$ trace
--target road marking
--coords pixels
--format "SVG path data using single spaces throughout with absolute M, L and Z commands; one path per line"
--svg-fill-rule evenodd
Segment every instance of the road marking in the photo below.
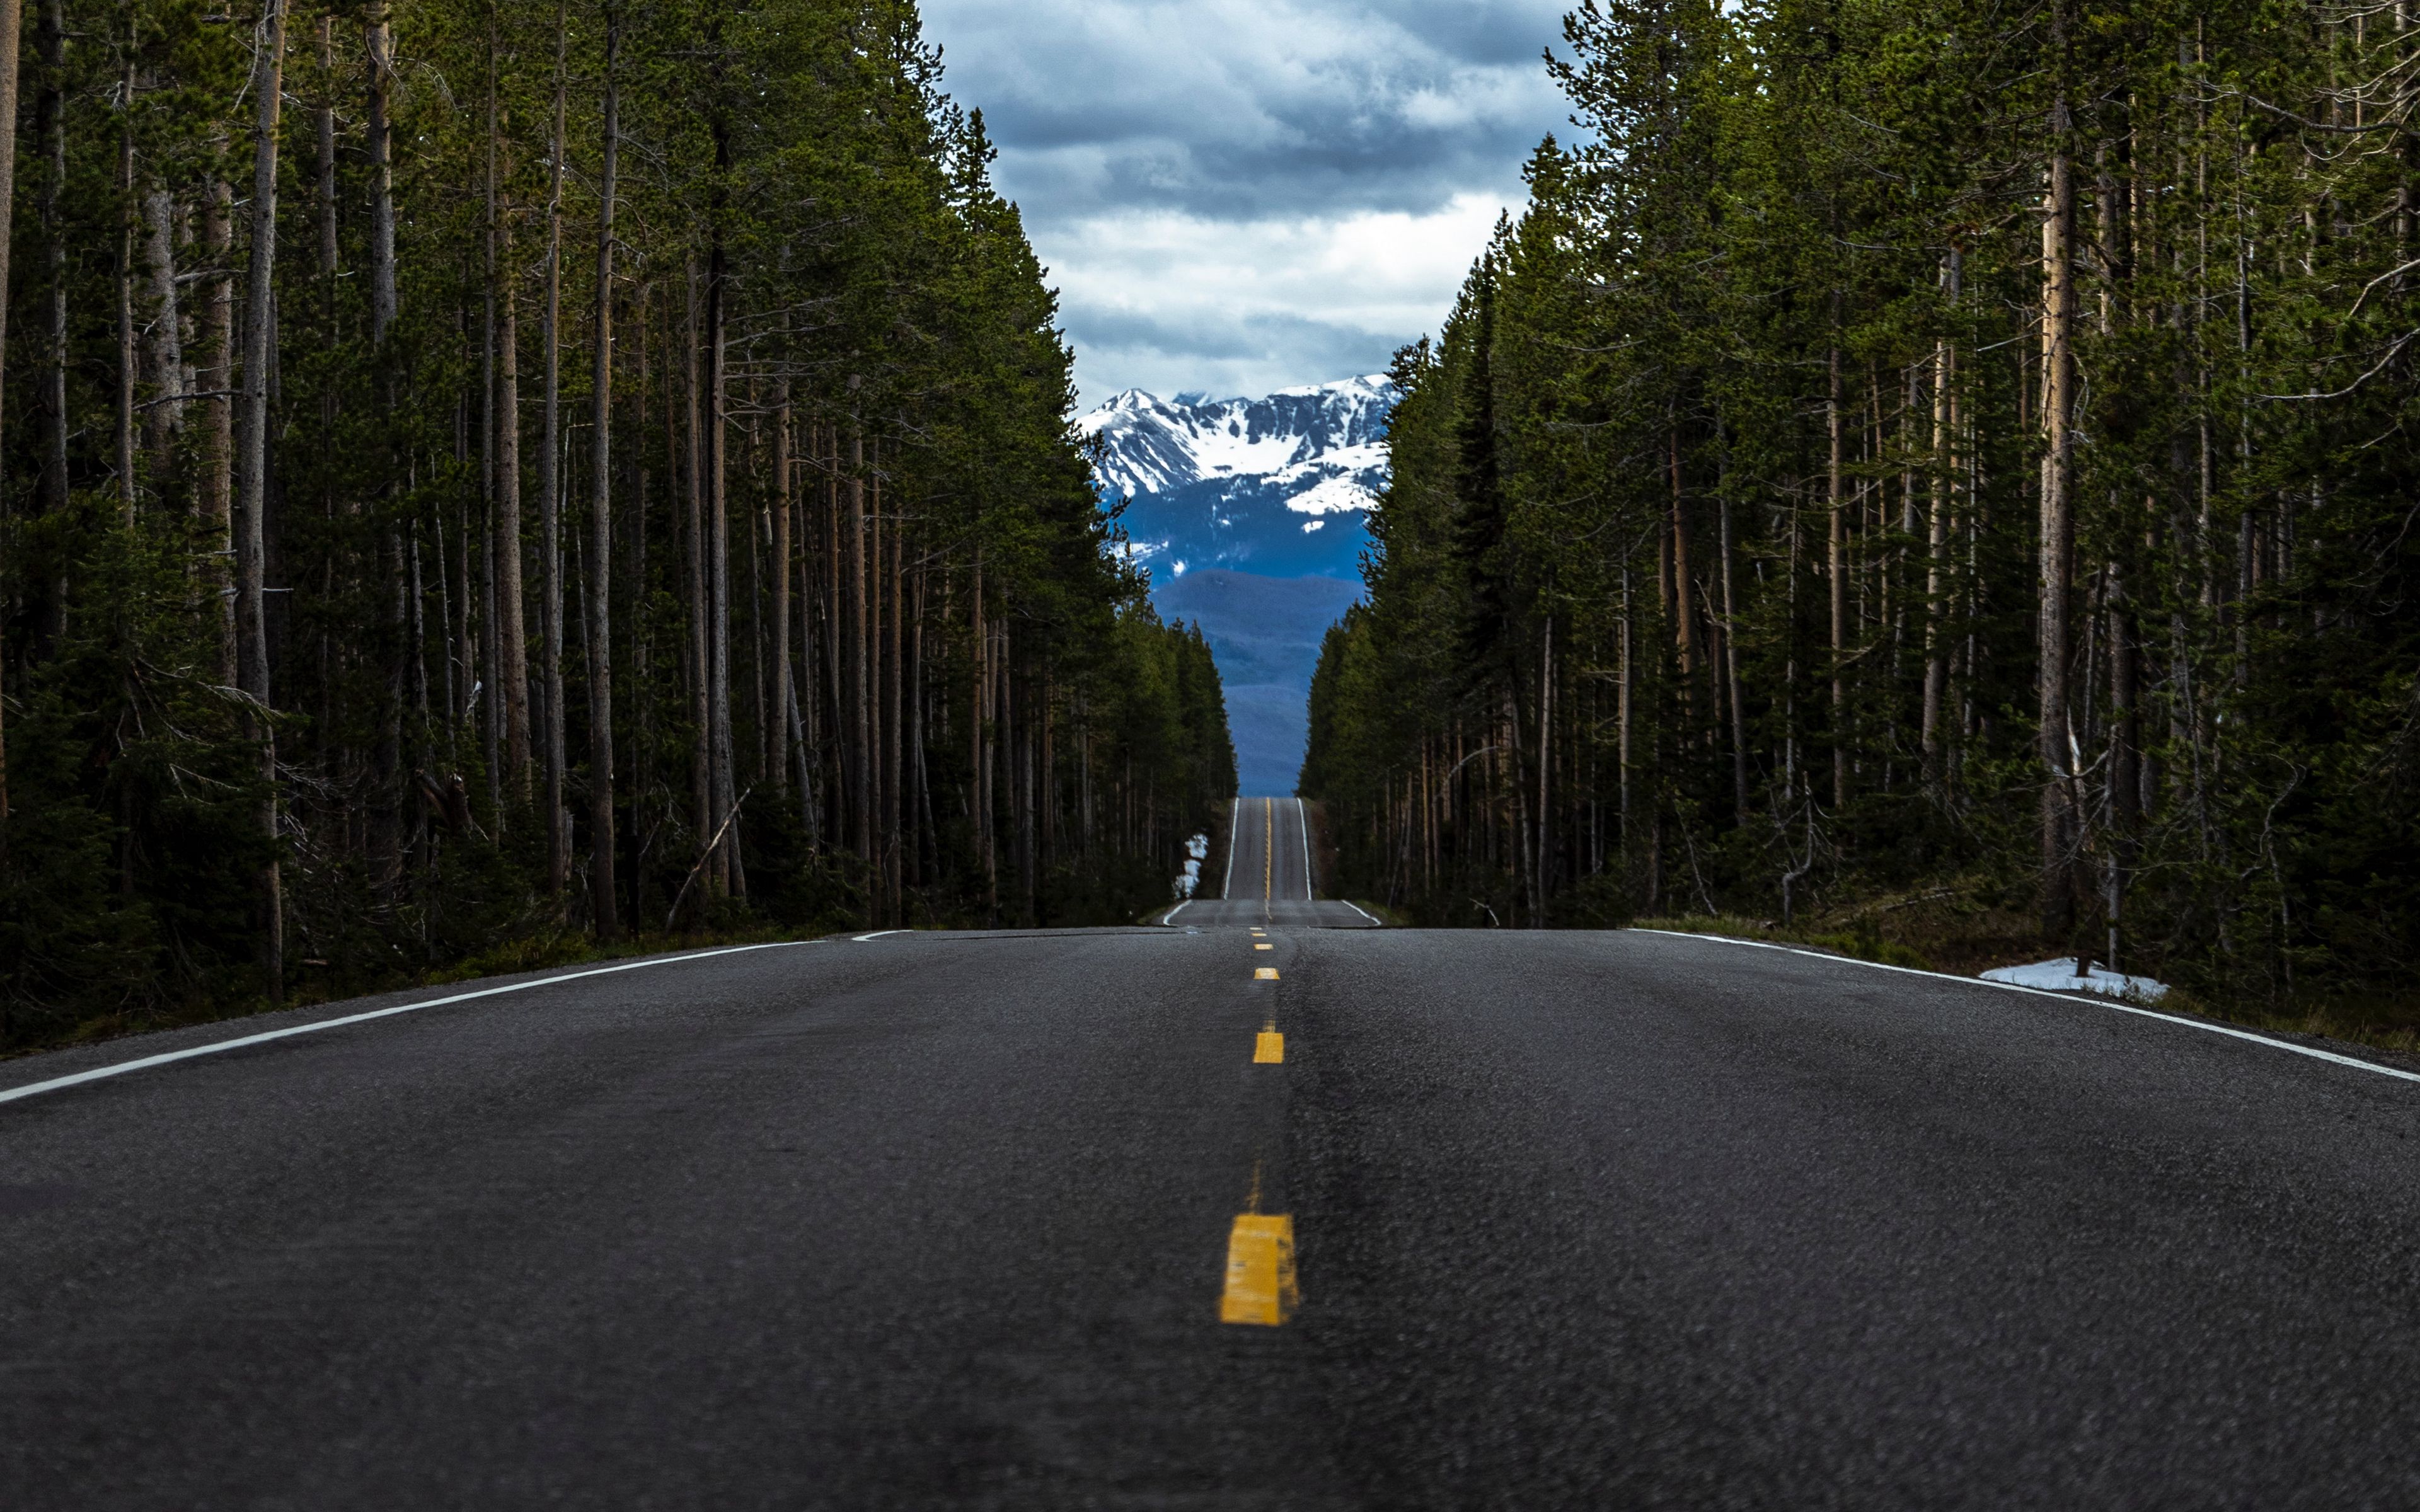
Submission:
M 737 953 L 818 943 L 814 941 L 785 941 L 726 948 L 628 963 L 464 993 L 258 1033 L 98 1068 L 45 1081 L 0 1090 L 0 1103 L 177 1062 L 306 1034 L 479 998 L 518 992 L 595 977 Z
M 1232 900 L 1232 890 L 1235 843 L 1241 822 L 1241 798 L 1234 798 L 1230 829 L 1230 854 L 1224 877 L 1222 881 L 1222 900 Z
M 1256 968 L 1254 974 L 1254 980 L 1280 980 L 1279 972 L 1276 968 L 1264 966 Z
M 1273 899 L 1273 857 L 1274 852 L 1273 830 L 1273 799 L 1264 799 L 1264 913 L 1268 904 Z
M 1281 1064 L 1284 1059 L 1284 1035 L 1269 1027 L 1257 1035 L 1253 1064 Z
M 2196 1029 L 2406 1081 L 2420 1082 L 2418 1073 L 2273 1039 L 2257 1033 L 2199 1020 L 2071 994 L 1867 961 L 1778 944 L 1717 935 L 1639 927 L 1637 932 L 1776 950 L 1843 964 L 2040 996 L 2139 1016 L 2174 1026 Z
M 1188 899 L 1180 903 L 1164 916 L 1161 921 L 1163 925 L 1171 925 L 1177 914 L 1193 900 Z
M 885 936 L 913 932 L 906 929 L 890 929 L 851 937 L 855 942 L 862 942 Z
M 1368 919 L 1374 925 L 1384 927 L 1383 921 L 1349 901 L 1345 901 L 1345 905 Z
M 1308 831 L 1307 811 L 1301 799 L 1296 797 L 1297 819 L 1301 833 L 1305 873 L 1305 899 L 1315 899 L 1315 889 L 1312 885 L 1311 856 L 1308 843 Z
M 1254 950 L 1271 950 L 1275 948 L 1272 943 L 1255 943 L 1253 947 Z
M 1290 1215 L 1260 1213 L 1261 1166 L 1256 1160 L 1246 1212 L 1236 1216 L 1231 1227 L 1219 1315 L 1222 1323 L 1275 1326 L 1282 1324 L 1299 1301 L 1295 1267 L 1293 1232 Z

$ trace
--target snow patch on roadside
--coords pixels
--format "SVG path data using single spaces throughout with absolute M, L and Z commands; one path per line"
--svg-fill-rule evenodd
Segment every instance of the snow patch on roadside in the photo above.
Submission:
M 1182 872 L 1174 881 L 1174 896 L 1183 899 L 1192 899 L 1199 885 L 1201 868 L 1207 855 L 1209 842 L 1206 834 L 1197 834 L 1186 842 L 1187 856 Z
M 2167 994 L 2167 985 L 2153 979 L 2114 972 L 2093 964 L 2087 975 L 2079 975 L 2075 958 L 2058 958 L 2043 962 L 1992 969 L 1979 973 L 1980 980 L 2039 989 L 2090 992 L 2146 1002 L 2156 1002 Z

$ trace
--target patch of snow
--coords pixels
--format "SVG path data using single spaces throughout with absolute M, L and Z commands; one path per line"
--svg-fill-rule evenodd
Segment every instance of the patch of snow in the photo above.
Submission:
M 2079 976 L 2075 958 L 2059 958 L 2038 963 L 1992 969 L 1979 973 L 1981 980 L 2040 989 L 2090 992 L 2146 1002 L 2157 1002 L 2168 993 L 2168 985 L 2149 978 L 2113 972 L 2094 964 L 2086 976 Z
M 1341 474 L 1327 478 L 1287 499 L 1286 506 L 1290 511 L 1316 516 L 1354 511 L 1370 511 L 1377 505 L 1374 494 L 1359 478 L 1350 474 Z
M 1186 848 L 1188 857 L 1184 864 L 1182 874 L 1174 879 L 1174 897 L 1190 900 L 1199 886 L 1201 869 L 1208 851 L 1207 835 L 1198 834 L 1187 841 Z
M 1189 392 L 1170 402 L 1136 390 L 1125 391 L 1072 423 L 1077 434 L 1104 441 L 1098 476 L 1109 490 L 1129 494 L 1156 493 L 1207 478 L 1269 477 L 1281 488 L 1343 470 L 1385 479 L 1384 428 L 1397 393 L 1383 375 L 1373 375 L 1281 391 L 1260 398 L 1213 399 Z

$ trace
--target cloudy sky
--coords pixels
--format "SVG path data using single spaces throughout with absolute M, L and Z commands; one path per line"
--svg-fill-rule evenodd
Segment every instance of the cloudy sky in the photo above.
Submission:
M 1519 166 L 1540 135 L 1569 132 L 1563 105 L 1540 64 L 1568 0 L 923 0 L 927 35 L 943 48 L 949 90 L 964 104 L 982 108 L 1001 154 L 996 170 L 1059 288 L 1087 406 L 1123 388 L 1240 395 L 1378 370 L 1393 348 L 1435 327 L 1501 208 L 1520 202 Z

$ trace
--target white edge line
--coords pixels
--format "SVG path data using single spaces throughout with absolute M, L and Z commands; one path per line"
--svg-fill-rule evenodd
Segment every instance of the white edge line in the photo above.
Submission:
M 2411 1082 L 2420 1082 L 2419 1073 L 2293 1043 L 2247 1030 L 2091 996 L 1885 964 L 1768 942 L 1633 926 L 1634 931 L 1784 951 L 1819 959 L 2082 1004 L 2244 1041 L 2263 1046 Z
M 1315 901 L 1315 890 L 1313 884 L 1308 840 L 1307 811 L 1304 807 L 1303 800 L 1295 797 L 1298 825 L 1301 834 L 1305 872 L 1306 901 Z
M 0 1103 L 180 1061 L 293 1037 L 483 997 L 518 992 L 603 975 L 742 952 L 816 943 L 813 941 L 784 941 L 725 948 L 622 964 L 454 995 L 262 1032 L 118 1063 L 0 1091 Z
M 1222 901 L 1232 901 L 1232 888 L 1236 836 L 1241 825 L 1241 796 L 1232 799 L 1230 850 L 1225 876 L 1222 882 Z
M 890 935 L 913 932 L 906 929 L 889 929 L 851 937 L 856 942 L 863 942 Z
M 1183 907 L 1187 906 L 1194 900 L 1187 898 L 1178 903 L 1165 914 L 1160 921 L 1163 926 L 1172 926 L 1176 915 L 1181 912 Z
M 1368 919 L 1374 925 L 1381 928 L 1385 927 L 1383 921 L 1348 900 L 1339 900 L 1344 902 L 1345 905 Z

